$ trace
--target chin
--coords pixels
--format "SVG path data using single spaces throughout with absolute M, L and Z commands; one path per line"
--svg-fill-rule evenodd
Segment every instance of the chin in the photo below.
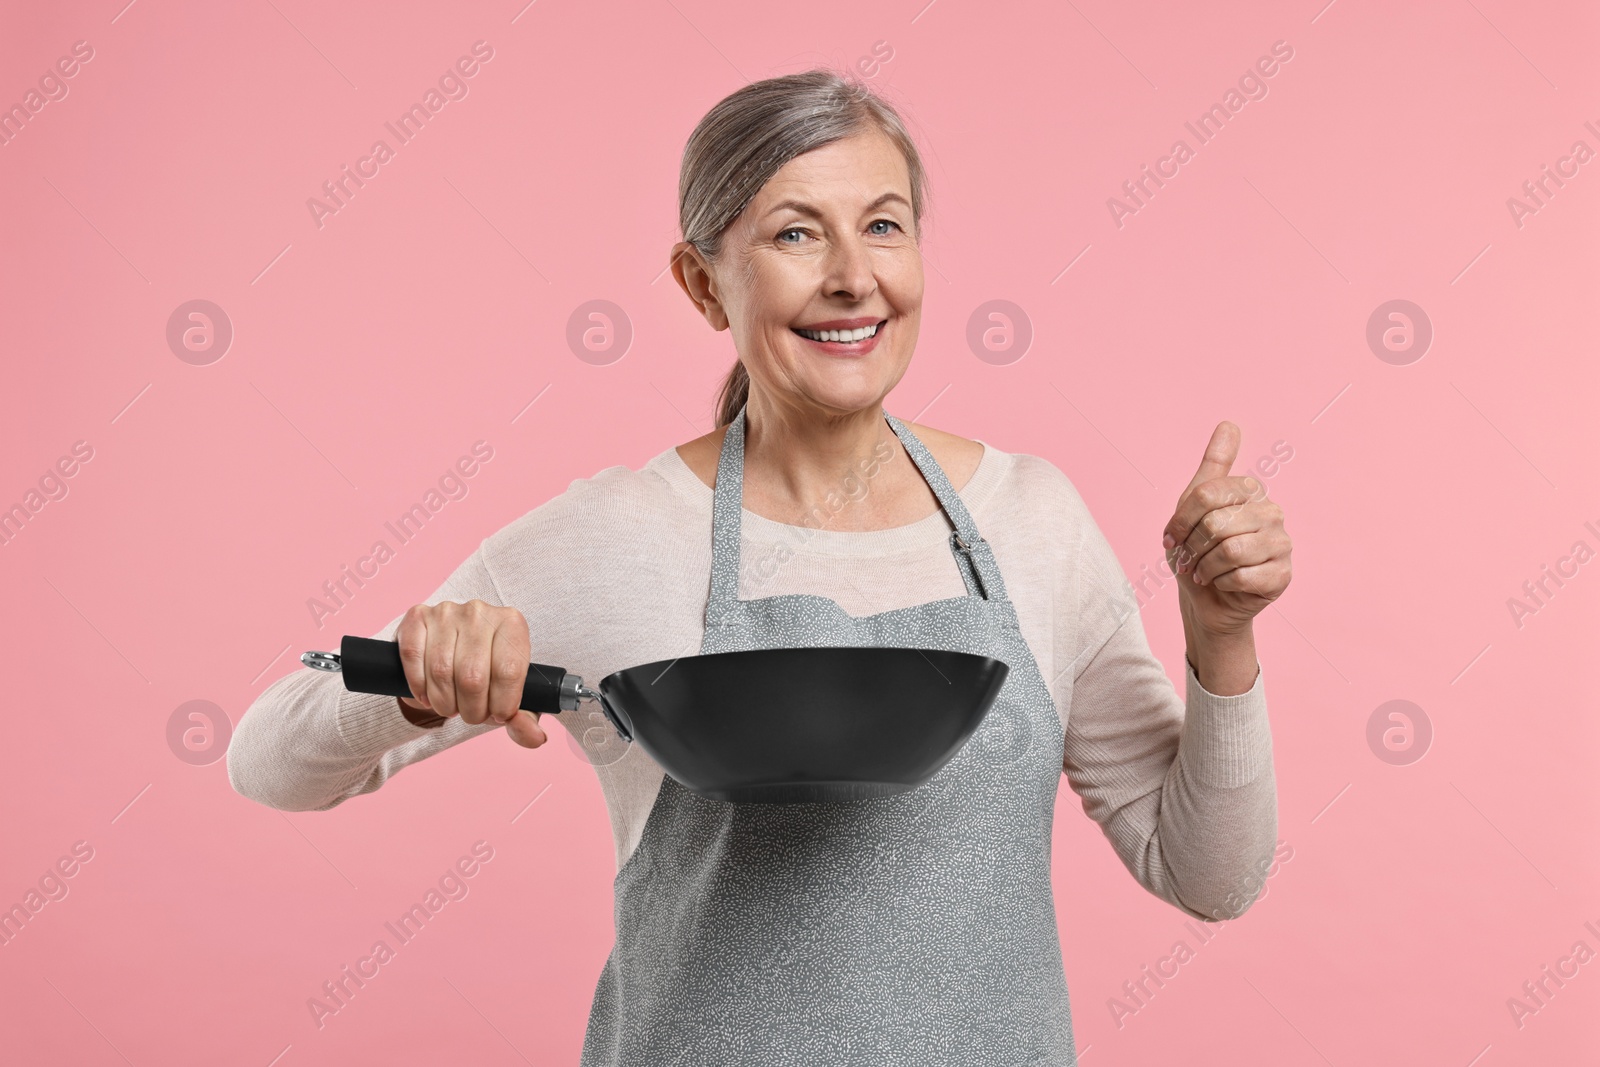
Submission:
M 855 360 L 828 358 L 798 360 L 787 367 L 787 391 L 818 406 L 838 412 L 856 412 L 879 405 L 888 392 L 898 383 L 907 368 L 904 362 L 892 362 L 875 354 L 867 358 Z
M 881 402 L 887 391 L 884 383 L 876 382 L 869 385 L 864 383 L 837 384 L 807 391 L 814 402 L 829 408 L 846 412 L 855 412 L 874 407 Z

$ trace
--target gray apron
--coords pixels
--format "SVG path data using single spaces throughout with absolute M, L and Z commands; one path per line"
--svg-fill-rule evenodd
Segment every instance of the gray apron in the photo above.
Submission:
M 585 1036 L 581 1067 L 803 1067 L 928 1065 L 1077 1067 L 1051 881 L 1052 820 L 1064 756 L 1060 716 L 1020 629 L 993 554 L 933 456 L 899 419 L 884 413 L 953 524 L 949 545 L 969 594 L 857 618 L 829 598 L 804 593 L 738 600 L 745 416 L 742 409 L 725 435 L 714 487 L 711 579 L 702 654 L 770 647 L 881 646 L 940 648 L 992 656 L 1011 668 L 996 702 L 968 743 L 925 785 L 898 795 L 843 803 L 737 804 L 702 798 L 665 775 L 638 845 L 614 880 L 616 943 L 599 977 Z

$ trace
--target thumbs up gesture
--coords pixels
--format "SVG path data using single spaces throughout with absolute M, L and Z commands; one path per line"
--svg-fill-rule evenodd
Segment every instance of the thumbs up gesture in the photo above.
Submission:
M 1163 542 L 1169 566 L 1179 578 L 1180 604 L 1185 617 L 1213 636 L 1234 636 L 1248 631 L 1254 616 L 1284 592 L 1291 578 L 1291 546 L 1279 504 L 1267 498 L 1264 485 L 1252 476 L 1233 476 L 1229 472 L 1238 455 L 1242 434 L 1235 424 L 1225 420 L 1216 426 L 1195 474 L 1182 494 L 1164 531 Z

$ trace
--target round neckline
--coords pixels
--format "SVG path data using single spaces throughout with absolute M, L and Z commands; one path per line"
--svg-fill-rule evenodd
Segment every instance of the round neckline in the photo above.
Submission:
M 743 538 L 755 542 L 790 544 L 804 541 L 807 551 L 836 556 L 883 555 L 945 542 L 952 527 L 941 506 L 918 521 L 894 527 L 864 531 L 838 530 L 785 523 L 770 519 L 741 506 L 741 530 Z M 675 490 L 709 515 L 714 501 L 714 489 L 703 482 L 673 446 L 668 448 L 650 462 Z M 971 513 L 975 513 L 991 493 L 1000 476 L 1006 454 L 981 439 L 974 439 L 983 446 L 983 454 L 972 475 L 957 493 Z

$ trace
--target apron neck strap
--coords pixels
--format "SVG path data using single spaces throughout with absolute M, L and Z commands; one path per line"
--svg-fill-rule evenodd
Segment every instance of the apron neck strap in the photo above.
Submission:
M 741 539 L 746 404 L 729 424 L 722 446 L 715 479 L 712 514 L 713 546 L 708 621 L 718 621 L 737 599 Z M 988 542 L 981 536 L 967 508 L 928 449 L 902 421 L 884 411 L 885 418 L 924 477 L 952 527 L 948 543 L 970 595 L 1002 602 L 1007 600 L 1004 583 Z

